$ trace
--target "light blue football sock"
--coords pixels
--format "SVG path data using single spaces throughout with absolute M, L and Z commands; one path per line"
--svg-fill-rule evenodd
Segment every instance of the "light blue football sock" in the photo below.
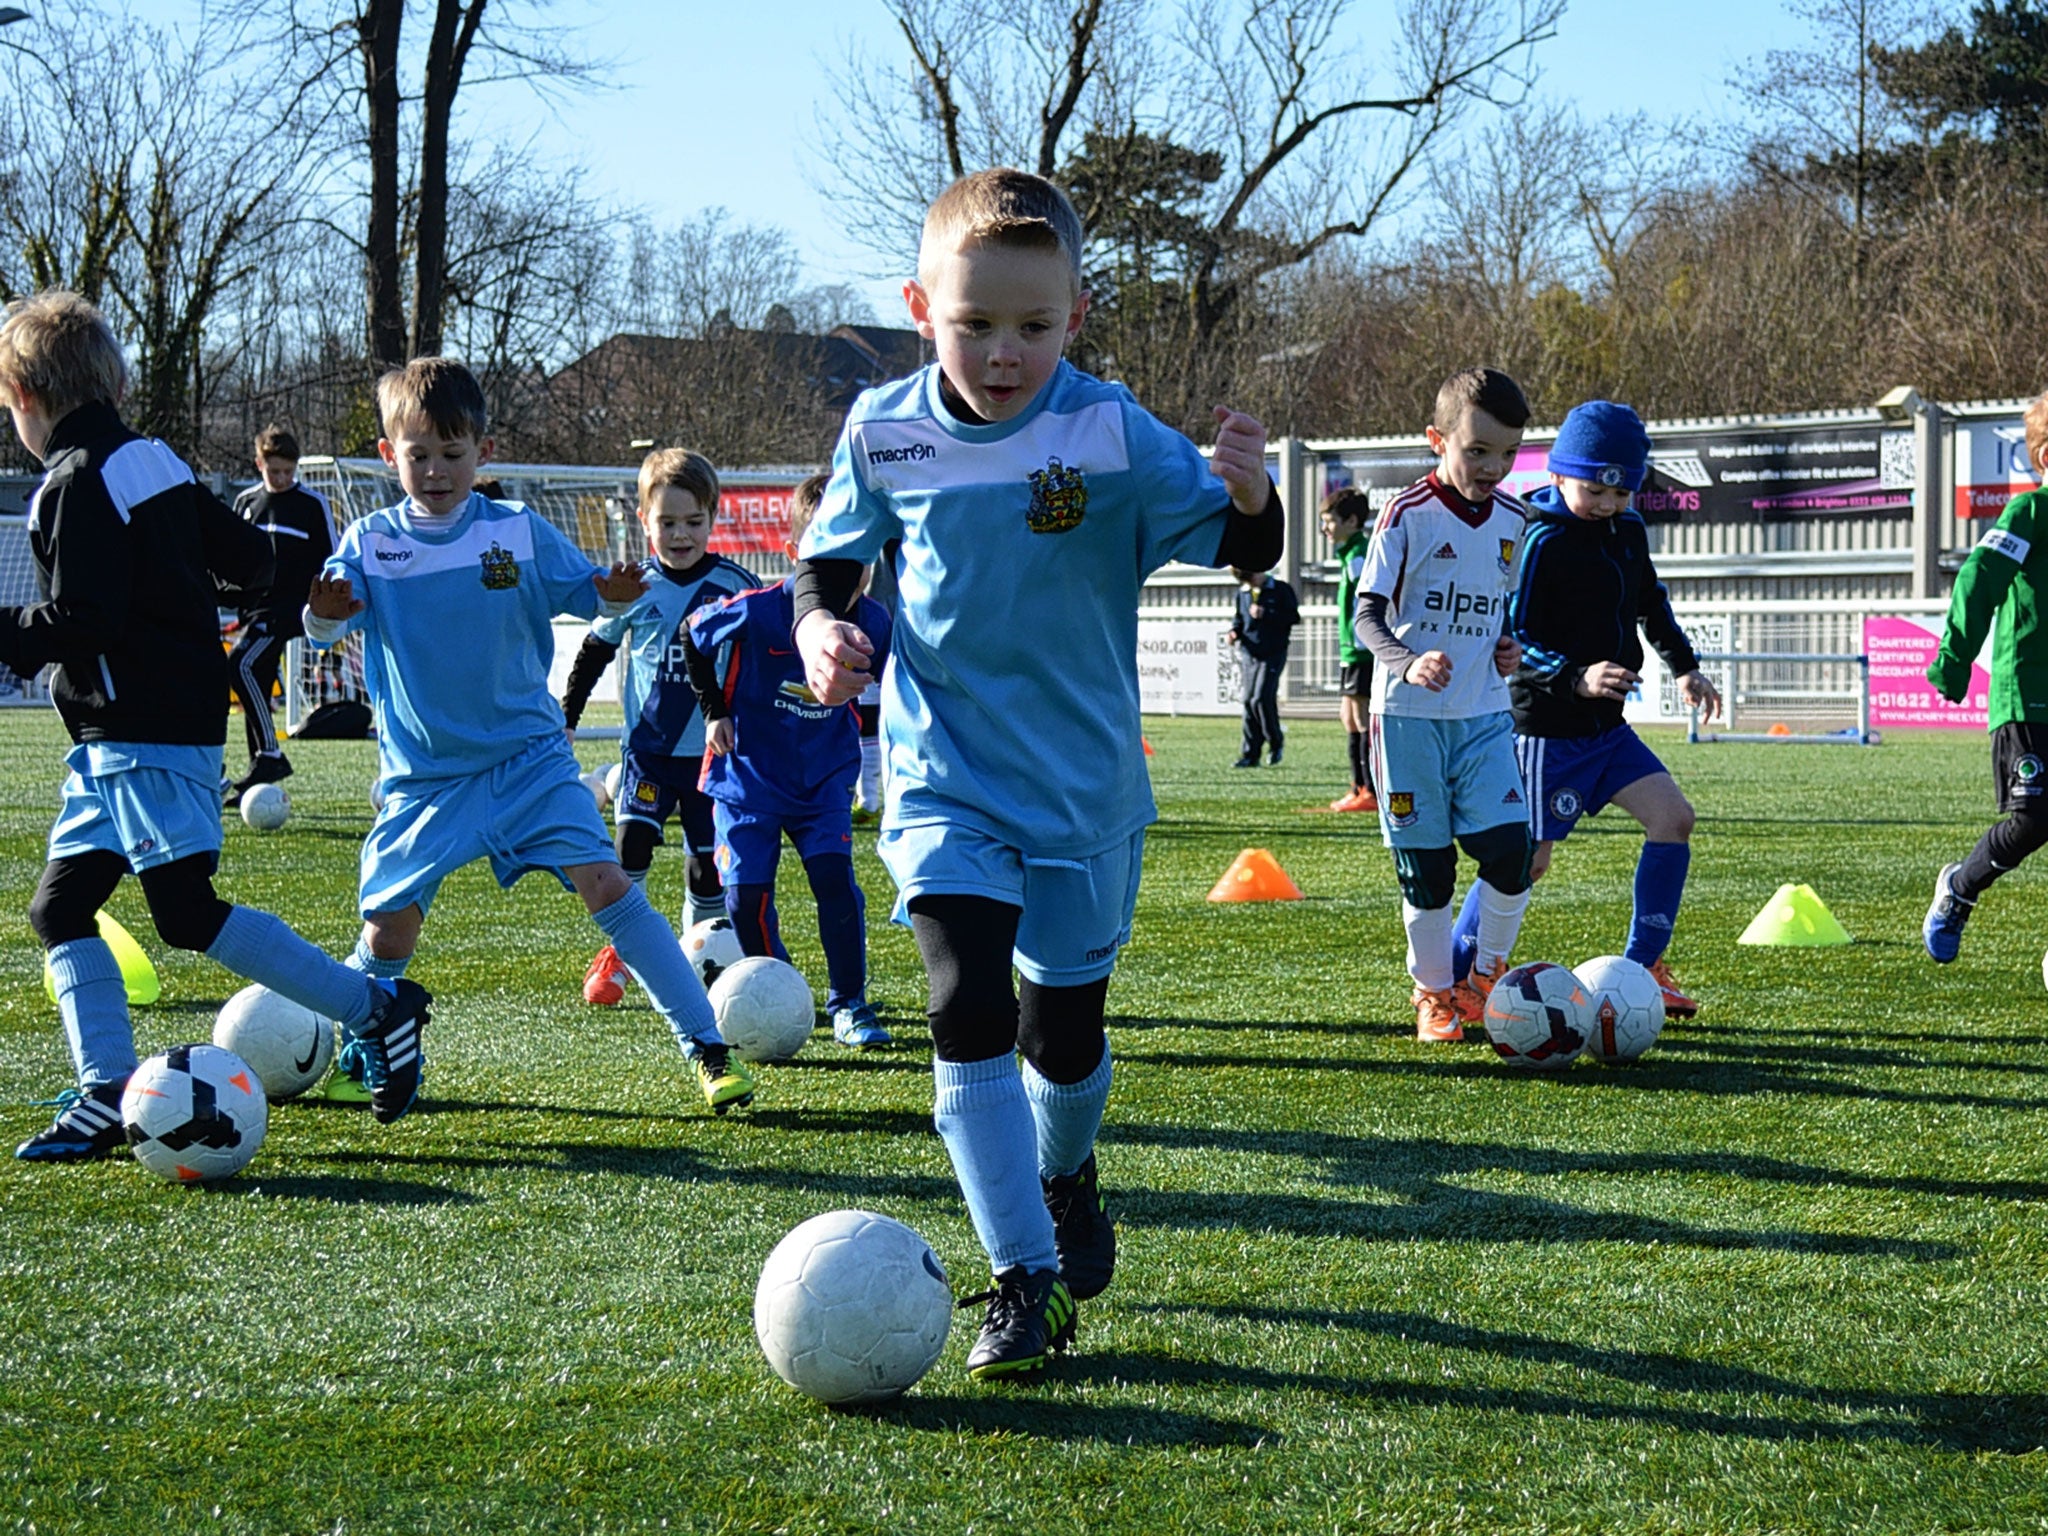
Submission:
M 97 935 L 52 946 L 47 956 L 56 991 L 58 1007 L 81 1087 L 90 1088 L 125 1079 L 137 1066 L 125 984 L 109 945 Z
M 386 959 L 375 956 L 359 936 L 355 949 L 342 963 L 349 968 L 377 980 L 393 981 L 403 976 L 412 961 L 410 956 L 400 959 Z M 337 1025 L 344 1040 L 355 1038 L 355 1031 L 347 1025 Z
M 995 1272 L 1018 1266 L 1031 1270 L 1058 1269 L 1051 1221 L 1037 1173 L 1037 1129 L 1015 1054 L 1008 1053 L 982 1061 L 963 1063 L 935 1060 L 935 1125 L 951 1157 L 974 1226 Z
M 377 994 L 372 982 L 362 971 L 347 967 L 301 937 L 279 918 L 256 909 L 234 906 L 206 955 L 227 969 L 262 985 L 333 1021 L 352 1034 L 368 1021 Z
M 1110 1055 L 1106 1042 L 1103 1055 L 1096 1069 L 1079 1082 L 1069 1085 L 1055 1084 L 1027 1061 L 1021 1066 L 1023 1084 L 1036 1123 L 1039 1175 L 1044 1179 L 1076 1173 L 1093 1150 L 1111 1085 L 1112 1071 Z
M 1690 851 L 1688 843 L 1644 842 L 1634 876 L 1634 909 L 1625 956 L 1647 967 L 1662 957 L 1672 937 L 1689 868 Z
M 1453 927 L 1452 935 L 1453 975 L 1455 980 L 1465 980 L 1476 961 L 1480 920 L 1480 883 L 1476 878 L 1470 885 Z
M 639 981 L 687 1054 L 694 1043 L 721 1043 L 714 1016 L 701 981 L 683 955 L 676 933 L 635 885 L 623 896 L 593 915 L 619 956 Z

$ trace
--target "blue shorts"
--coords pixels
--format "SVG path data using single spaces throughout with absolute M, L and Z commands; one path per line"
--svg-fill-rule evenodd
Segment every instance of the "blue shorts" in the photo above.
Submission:
M 1041 986 L 1074 986 L 1101 979 L 1112 972 L 1118 951 L 1129 942 L 1142 868 L 1143 828 L 1121 844 L 1085 858 L 1032 857 L 984 832 L 955 824 L 935 823 L 883 831 L 877 849 L 900 889 L 893 920 L 907 926 L 909 902 L 923 895 L 970 895 L 986 897 L 1022 909 L 1013 959 L 1021 975 Z
M 1559 841 L 1568 837 L 1582 816 L 1598 813 L 1621 790 L 1643 778 L 1666 772 L 1663 763 L 1625 722 L 1590 737 L 1571 738 L 1516 735 L 1515 746 L 1530 803 L 1532 832 L 1537 841 Z
M 48 857 L 51 861 L 102 851 L 121 855 L 136 873 L 200 853 L 217 857 L 223 845 L 221 807 L 222 747 L 134 745 L 95 742 L 75 746 L 64 759 L 71 771 L 64 784 L 60 810 L 50 832 Z
M 1451 847 L 1457 837 L 1528 818 L 1522 779 L 1515 757 L 1511 717 L 1504 711 L 1455 720 L 1373 713 L 1370 720 L 1371 742 L 1383 840 L 1389 848 L 1433 849 Z
M 500 885 L 508 887 L 530 870 L 560 871 L 576 865 L 617 862 L 590 791 L 580 782 L 579 767 L 566 738 L 556 733 L 536 739 L 512 758 L 480 773 L 448 778 L 398 778 L 387 782 L 385 802 L 362 849 L 359 900 L 363 914 L 398 911 L 417 904 L 425 913 L 445 876 L 479 858 L 488 858 Z
M 713 801 L 697 786 L 702 764 L 696 759 L 667 756 L 643 758 L 628 749 L 623 756 L 618 796 L 614 806 L 614 822 L 639 822 L 653 827 L 657 843 L 665 841 L 662 830 L 671 815 L 676 815 L 683 826 L 686 847 L 695 852 L 709 851 L 715 843 Z
M 852 855 L 851 803 L 835 795 L 833 807 L 800 817 L 756 813 L 718 799 L 712 802 L 716 844 L 715 860 L 725 885 L 773 885 L 779 865 L 782 834 L 787 833 L 800 858 L 806 861 L 822 854 Z

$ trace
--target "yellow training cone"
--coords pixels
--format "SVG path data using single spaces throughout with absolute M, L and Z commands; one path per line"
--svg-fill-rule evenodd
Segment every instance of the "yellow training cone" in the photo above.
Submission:
M 1822 946 L 1848 944 L 1854 942 L 1810 885 L 1782 885 L 1754 918 L 1738 939 L 1739 944 L 1777 946 Z
M 132 1006 L 144 1006 L 155 1003 L 161 997 L 161 983 L 153 964 L 137 942 L 120 923 L 104 910 L 97 914 L 100 937 L 109 945 L 122 976 L 128 1003 Z M 56 1000 L 55 982 L 46 955 L 45 968 L 45 991 L 52 1002 Z

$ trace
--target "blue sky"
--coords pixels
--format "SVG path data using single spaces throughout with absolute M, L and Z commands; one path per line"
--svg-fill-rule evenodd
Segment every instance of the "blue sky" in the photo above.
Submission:
M 532 139 L 540 153 L 564 166 L 581 165 L 580 189 L 605 200 L 642 205 L 667 223 L 722 205 L 740 222 L 781 225 L 793 234 L 811 282 L 857 282 L 889 323 L 899 320 L 898 284 L 873 277 L 880 259 L 843 239 L 803 173 L 817 102 L 827 96 L 849 40 L 900 59 L 901 43 L 880 0 L 522 0 L 520 8 L 578 28 L 588 53 L 607 60 L 606 89 L 573 98 L 552 113 L 515 85 L 471 93 L 466 125 L 473 133 Z M 1803 27 L 1775 0 L 1717 0 L 1708 7 L 1677 0 L 1571 0 L 1557 38 L 1543 47 L 1541 96 L 1569 98 L 1594 119 L 1637 111 L 1719 119 L 1733 110 L 1725 79 L 1747 59 L 1803 41 Z M 191 21 L 202 7 L 177 0 L 130 0 L 134 13 L 154 21 Z M 1395 14 L 1395 0 L 1363 0 L 1354 17 L 1355 36 L 1368 39 Z

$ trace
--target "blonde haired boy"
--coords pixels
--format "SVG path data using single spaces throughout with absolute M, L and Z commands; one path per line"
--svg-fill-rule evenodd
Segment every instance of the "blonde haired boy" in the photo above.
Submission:
M 694 610 L 759 585 L 753 572 L 709 548 L 719 508 L 721 482 L 705 455 L 672 446 L 648 453 L 639 471 L 637 513 L 649 550 L 638 566 L 647 589 L 620 614 L 599 614 L 578 650 L 560 704 L 573 732 L 597 682 L 623 648 L 628 656 L 620 691 L 624 714 L 618 794 L 614 803 L 615 850 L 626 877 L 643 888 L 670 816 L 679 819 L 685 842 L 685 900 L 679 928 L 725 915 L 724 892 L 714 855 L 713 805 L 697 783 L 705 746 L 705 725 L 685 676 L 678 626 Z M 613 946 L 606 944 L 592 961 L 584 979 L 584 1000 L 597 1007 L 622 1002 L 629 972 Z M 636 749 L 636 732 L 660 683 L 663 707 Z
M 822 506 L 801 544 L 794 629 L 812 692 L 827 704 L 856 697 L 882 659 L 850 621 L 866 565 L 896 540 L 897 610 L 882 705 L 889 774 L 879 845 L 929 973 L 937 1122 L 995 1277 L 969 1374 L 995 1379 L 1031 1373 L 1073 1338 L 1075 1304 L 1109 1285 L 1116 1243 L 1096 1178 L 1095 1141 L 1111 1083 L 1103 1014 L 1108 981 L 1134 912 L 1145 826 L 1156 817 L 1142 754 L 1136 671 L 1137 598 L 1146 575 L 1171 559 L 1265 571 L 1280 554 L 1283 516 L 1264 466 L 1264 426 L 1219 406 L 1212 458 L 1143 410 L 1124 388 L 1080 374 L 1060 356 L 1086 315 L 1080 224 L 1064 194 L 1040 177 L 1001 168 L 962 178 L 931 205 L 906 303 L 938 360 L 913 377 L 863 394 L 843 427 Z
M 18 1159 L 65 1162 L 102 1157 L 124 1143 L 119 1097 L 137 1061 L 121 971 L 97 929 L 97 913 L 127 873 L 138 876 L 159 936 L 174 947 L 195 951 L 350 1028 L 379 1068 L 376 1119 L 389 1123 L 409 1110 L 429 996 L 415 984 L 375 982 L 329 958 L 272 915 L 223 901 L 212 884 L 222 846 L 219 787 L 227 724 L 216 602 L 222 589 L 261 605 L 274 565 L 269 540 L 222 505 L 165 444 L 131 432 L 116 410 L 127 380 L 119 345 L 96 308 L 73 292 L 50 290 L 10 303 L 0 327 L 0 384 L 21 442 L 47 469 L 30 505 L 27 530 L 43 599 L 0 611 L 0 662 L 24 678 L 54 664 L 50 693 L 74 744 L 47 861 L 28 916 L 46 954 L 77 1076 L 50 1125 L 18 1146 Z

